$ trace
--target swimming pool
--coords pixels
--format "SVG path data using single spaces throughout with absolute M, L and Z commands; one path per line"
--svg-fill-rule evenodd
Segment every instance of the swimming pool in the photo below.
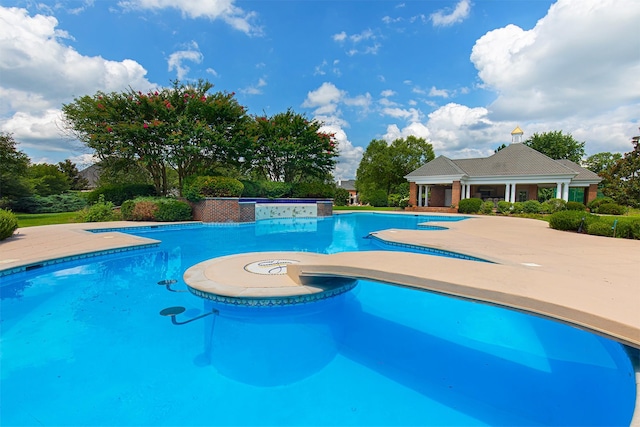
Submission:
M 170 292 L 157 281 L 175 279 L 174 290 L 183 290 L 182 274 L 190 266 L 213 257 L 253 251 L 307 251 L 325 253 L 380 249 L 372 239 L 364 239 L 371 232 L 389 228 L 416 229 L 430 217 L 369 214 L 348 214 L 331 218 L 263 221 L 253 224 L 138 230 L 137 234 L 163 241 L 159 247 L 66 263 L 1 278 L 1 352 L 0 425 L 563 425 L 629 425 L 633 409 L 636 388 L 630 363 L 620 344 L 565 325 L 515 312 L 422 292 L 362 281 L 355 289 L 338 297 L 299 306 L 257 308 L 222 306 L 183 292 Z M 169 306 L 186 306 L 185 320 L 219 309 L 218 313 L 178 327 L 157 313 Z

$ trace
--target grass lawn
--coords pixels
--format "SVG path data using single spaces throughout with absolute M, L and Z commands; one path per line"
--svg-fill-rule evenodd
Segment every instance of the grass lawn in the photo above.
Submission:
M 17 213 L 15 214 L 18 220 L 18 224 L 19 228 L 23 228 L 27 227 L 36 226 L 56 224 L 72 223 L 77 222 L 78 212 L 65 212 L 61 213 L 30 214 Z

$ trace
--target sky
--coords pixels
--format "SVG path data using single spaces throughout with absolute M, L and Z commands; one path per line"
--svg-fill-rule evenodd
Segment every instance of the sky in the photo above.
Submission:
M 511 130 L 520 125 L 526 139 L 533 134 L 560 130 L 584 142 L 587 155 L 603 152 L 628 152 L 640 125 L 640 1 L 636 0 L 253 0 L 58 0 L 54 1 L 0 0 L 0 131 L 12 133 L 18 148 L 36 162 L 56 163 L 70 158 L 81 169 L 94 161 L 90 151 L 64 129 L 60 107 L 76 98 L 102 91 L 146 90 L 169 86 L 175 78 L 187 84 L 204 78 L 214 84 L 213 91 L 235 92 L 236 99 L 253 115 L 276 114 L 291 109 L 323 123 L 323 130 L 335 133 L 340 154 L 334 174 L 335 179 L 353 179 L 365 148 L 373 139 L 393 140 L 413 135 L 430 141 L 436 154 L 455 159 L 490 156 L 499 145 L 511 143 Z

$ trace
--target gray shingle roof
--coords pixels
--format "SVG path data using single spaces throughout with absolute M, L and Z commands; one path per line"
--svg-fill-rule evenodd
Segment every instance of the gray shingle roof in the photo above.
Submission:
M 492 176 L 537 175 L 572 175 L 576 172 L 560 163 L 537 151 L 523 144 L 517 143 L 508 146 L 491 156 L 486 158 L 454 160 L 455 163 L 464 170 L 470 176 Z
M 407 175 L 407 177 L 418 176 L 435 176 L 448 175 L 446 176 L 455 175 L 465 175 L 465 171 L 458 166 L 450 159 L 441 155 L 412 172 Z
M 336 185 L 341 188 L 345 189 L 349 191 L 354 191 L 356 190 L 355 185 L 355 180 L 343 180 L 336 182 Z
M 515 176 L 558 175 L 569 177 L 575 176 L 579 180 L 597 180 L 598 176 L 568 160 L 557 161 L 521 143 L 514 143 L 486 158 L 460 159 L 453 160 L 444 156 L 440 156 L 408 174 L 407 177 L 423 177 L 449 175 L 465 175 L 469 177 L 498 176 Z
M 587 169 L 582 167 L 574 162 L 569 160 L 563 159 L 556 161 L 578 173 L 578 175 L 571 180 L 576 181 L 595 181 L 599 182 L 603 179 L 599 175 Z

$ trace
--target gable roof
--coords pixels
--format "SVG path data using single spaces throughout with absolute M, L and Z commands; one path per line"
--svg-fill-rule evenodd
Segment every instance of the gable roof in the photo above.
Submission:
M 508 146 L 489 157 L 485 158 L 453 160 L 454 162 L 466 172 L 468 176 L 503 176 L 526 175 L 575 175 L 575 171 L 539 152 L 523 144 L 516 143 Z
M 450 159 L 444 156 L 440 156 L 408 174 L 406 178 L 449 176 L 458 176 L 470 178 L 479 177 L 508 177 L 555 176 L 580 181 L 601 182 L 600 177 L 577 164 L 568 160 L 555 160 L 521 143 L 514 143 L 485 158 L 457 159 Z
M 340 180 L 336 182 L 336 183 L 338 187 L 345 189 L 349 191 L 356 191 L 355 184 L 355 180 Z
M 466 175 L 465 171 L 458 166 L 455 161 L 441 155 L 412 172 L 407 175 L 407 177 L 414 176 L 439 176 L 443 175 L 447 176 L 454 175 Z
M 578 173 L 572 180 L 575 181 L 592 181 L 599 182 L 603 179 L 600 176 L 592 171 L 582 167 L 576 163 L 566 159 L 556 161 Z

